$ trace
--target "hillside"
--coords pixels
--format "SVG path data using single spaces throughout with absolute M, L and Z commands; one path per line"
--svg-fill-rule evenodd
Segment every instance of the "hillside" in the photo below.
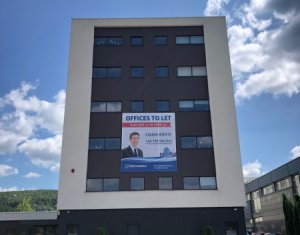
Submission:
M 17 211 L 17 208 L 19 204 L 23 199 L 24 198 L 29 198 L 31 202 L 31 208 L 35 211 L 49 211 L 56 210 L 57 198 L 57 190 L 29 190 L 27 191 L 20 191 L 4 192 L 0 192 L 0 212 L 15 211 Z

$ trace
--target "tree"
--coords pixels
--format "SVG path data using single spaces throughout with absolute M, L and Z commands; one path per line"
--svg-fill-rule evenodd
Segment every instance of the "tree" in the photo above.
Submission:
M 293 210 L 294 215 L 293 219 L 295 234 L 300 234 L 300 197 L 297 195 L 295 195 L 294 198 L 294 212 Z
M 17 209 L 17 211 L 27 211 L 25 212 L 33 211 L 32 207 L 31 206 L 31 197 L 23 197 L 22 201 L 18 204 Z
M 97 230 L 97 235 L 109 235 L 109 233 L 106 227 L 98 227 Z
M 202 231 L 201 235 L 214 235 L 214 232 L 212 226 L 205 226 Z
M 287 198 L 285 194 L 283 194 L 283 210 L 285 218 L 286 230 L 286 234 L 289 235 L 296 235 L 295 230 L 294 224 L 295 218 L 295 213 L 294 215 L 295 208 L 292 202 Z

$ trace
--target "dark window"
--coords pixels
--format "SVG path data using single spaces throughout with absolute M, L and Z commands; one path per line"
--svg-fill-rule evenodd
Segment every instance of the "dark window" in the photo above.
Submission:
M 156 36 L 154 39 L 155 46 L 156 45 L 167 45 L 167 37 L 165 36 Z
M 91 112 L 121 112 L 121 102 L 115 101 L 111 101 L 113 102 L 92 102 L 91 105 Z
M 67 235 L 78 235 L 79 234 L 78 231 L 78 225 L 67 225 Z
M 138 235 L 140 234 L 139 229 L 140 231 L 139 226 L 138 224 L 128 224 L 127 227 L 127 235 Z
M 120 67 L 102 67 L 100 68 L 93 68 L 93 78 L 98 79 L 108 79 L 121 78 L 122 76 L 122 68 Z
M 103 187 L 103 179 L 87 179 L 86 191 L 89 192 L 101 192 Z
M 197 148 L 211 148 L 213 147 L 212 138 L 211 136 L 206 136 L 204 137 L 197 137 Z
M 159 100 L 157 101 L 156 102 L 156 106 L 157 112 L 170 112 L 170 101 L 166 100 Z
M 172 177 L 159 177 L 159 189 L 162 190 L 171 190 L 172 188 Z
M 144 110 L 144 101 L 131 101 L 131 112 L 136 113 L 143 112 Z
M 120 138 L 105 138 L 105 149 L 110 150 L 116 149 L 120 149 Z
M 197 144 L 196 137 L 181 137 L 181 148 L 184 149 L 195 149 L 197 148 Z
M 216 178 L 214 177 L 200 177 L 200 185 L 201 189 L 216 189 Z
M 92 150 L 101 150 L 105 149 L 104 140 L 104 138 L 90 138 L 89 141 L 89 149 Z
M 199 177 L 185 177 L 183 178 L 184 182 L 184 189 L 200 189 Z
M 94 44 L 97 46 L 119 46 L 123 45 L 123 41 L 122 37 L 98 37 L 94 39 Z
M 119 191 L 119 178 L 105 178 L 103 181 L 103 191 Z
M 186 44 L 184 45 L 193 44 L 203 44 L 204 42 L 204 37 L 202 36 L 196 35 L 194 36 L 177 36 L 176 39 L 176 44 Z
M 131 67 L 130 73 L 131 77 L 138 78 L 144 77 L 144 68 L 142 67 Z
M 138 46 L 143 45 L 143 37 L 139 36 L 134 36 L 136 37 L 131 37 L 131 45 Z
M 168 67 L 166 66 L 157 66 L 155 71 L 156 75 L 156 77 L 167 77 L 169 76 Z
M 186 100 L 182 101 L 179 101 L 179 111 L 209 111 L 209 104 L 208 100 Z
M 144 178 L 131 178 L 131 182 L 130 189 L 133 191 L 140 190 L 144 190 Z

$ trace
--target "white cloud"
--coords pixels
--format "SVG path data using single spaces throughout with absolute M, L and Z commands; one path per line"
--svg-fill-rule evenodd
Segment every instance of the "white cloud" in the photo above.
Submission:
M 290 151 L 290 152 L 292 156 L 290 157 L 293 159 L 298 158 L 296 157 L 300 157 L 300 145 L 296 146 Z
M 37 173 L 33 172 L 30 172 L 28 173 L 22 177 L 29 178 L 37 178 L 41 177 L 41 175 Z
M 53 169 L 57 169 L 57 164 L 59 163 L 61 151 L 62 139 L 62 135 L 56 135 L 56 136 L 44 139 L 31 139 L 27 140 L 23 143 L 18 146 L 18 151 L 27 155 L 33 164 L 41 167 Z
M 52 102 L 40 99 L 32 94 L 36 88 L 36 86 L 30 83 L 22 82 L 19 88 L 11 90 L 8 94 L 0 98 L 0 154 L 1 155 L 18 151 L 27 155 L 33 164 L 43 167 L 49 168 L 50 170 L 55 171 L 59 168 L 59 162 L 61 147 L 61 136 L 63 124 L 65 101 L 65 91 L 61 90 L 54 97 Z M 41 139 L 37 138 L 41 130 L 46 130 L 48 134 L 48 138 Z
M 6 188 L 4 188 L 0 187 L 0 192 L 6 192 L 15 191 L 19 191 L 19 190 L 15 185 L 14 187 Z
M 205 16 L 214 16 L 222 14 L 225 14 L 224 5 L 228 4 L 231 1 L 229 0 L 208 0 L 206 6 L 204 13 Z
M 0 177 L 14 175 L 18 174 L 19 170 L 18 172 L 18 169 L 11 166 L 7 165 L 0 164 Z
M 261 168 L 262 168 L 262 164 L 257 160 L 254 162 L 245 164 L 244 166 L 243 164 L 243 173 L 244 177 L 258 177 L 262 175 Z

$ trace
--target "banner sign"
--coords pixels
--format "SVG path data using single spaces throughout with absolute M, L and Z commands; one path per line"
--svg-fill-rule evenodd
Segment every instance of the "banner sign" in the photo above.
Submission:
M 175 113 L 122 113 L 122 141 L 121 164 L 121 172 L 169 172 L 177 170 L 176 145 L 175 118 Z

